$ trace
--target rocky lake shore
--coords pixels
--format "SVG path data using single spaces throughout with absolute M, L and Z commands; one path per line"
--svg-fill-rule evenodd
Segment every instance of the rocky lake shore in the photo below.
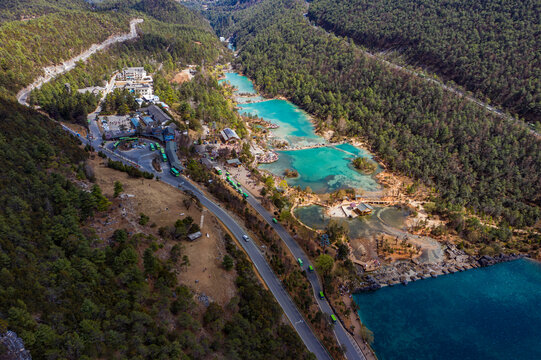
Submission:
M 498 263 L 516 260 L 526 257 L 528 255 L 516 254 L 499 254 L 493 257 L 488 255 L 478 256 L 472 256 L 467 254 L 452 244 L 443 244 L 444 257 L 442 261 L 437 263 L 423 263 L 417 259 L 397 261 L 395 263 L 383 265 L 378 269 L 369 273 L 365 273 L 367 279 L 353 292 L 373 291 L 385 286 L 393 286 L 399 284 L 407 285 L 408 282 L 464 271 L 470 269 L 490 266 Z

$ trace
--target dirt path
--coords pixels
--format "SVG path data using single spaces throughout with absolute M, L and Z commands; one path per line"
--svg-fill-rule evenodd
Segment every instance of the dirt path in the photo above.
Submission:
M 27 102 L 28 97 L 31 91 L 42 86 L 44 84 L 48 82 L 55 77 L 73 69 L 79 61 L 86 61 L 91 56 L 97 52 L 106 48 L 113 44 L 133 39 L 137 37 L 136 25 L 143 22 L 143 19 L 132 19 L 130 22 L 130 32 L 125 34 L 115 35 L 111 36 L 100 44 L 94 44 L 82 53 L 66 61 L 59 65 L 46 67 L 43 68 L 44 75 L 37 78 L 34 82 L 18 92 L 17 97 L 18 102 L 23 105 L 30 106 Z

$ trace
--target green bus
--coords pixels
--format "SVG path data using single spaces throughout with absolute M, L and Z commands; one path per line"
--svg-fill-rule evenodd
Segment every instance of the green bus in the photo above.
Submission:
M 332 315 L 330 316 L 333 323 L 336 323 L 337 321 L 337 319 L 335 315 L 334 314 L 330 314 Z
M 276 224 L 278 223 L 277 219 L 276 218 L 272 218 L 272 222 Z
M 320 299 L 324 299 L 325 297 L 323 291 L 320 291 L 319 294 Z
M 139 139 L 136 137 L 122 137 L 120 138 L 119 139 L 119 140 L 124 141 L 135 141 Z
M 245 192 L 243 192 L 242 194 L 245 199 L 246 199 L 250 196 Z
M 113 144 L 113 149 L 115 149 L 119 146 L 120 142 L 121 141 L 118 141 Z
M 313 272 L 314 270 L 313 266 L 311 265 L 310 264 L 308 268 L 310 272 Z
M 180 173 L 175 167 L 171 167 L 170 170 L 171 174 L 175 176 L 176 177 L 177 177 L 181 174 Z
M 298 258 L 297 260 L 300 266 L 302 267 L 303 265 L 303 260 L 302 262 L 301 258 Z
M 162 162 L 166 162 L 167 161 L 167 157 L 163 152 L 162 154 Z
M 150 150 L 152 151 L 156 150 L 155 149 L 154 143 L 150 143 Z

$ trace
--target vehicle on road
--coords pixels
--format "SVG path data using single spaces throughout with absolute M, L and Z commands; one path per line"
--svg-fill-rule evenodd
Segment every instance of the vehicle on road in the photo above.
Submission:
M 170 170 L 171 174 L 175 176 L 176 177 L 177 177 L 181 174 L 180 173 L 175 167 L 171 167 Z
M 337 319 L 335 315 L 334 314 L 330 314 L 332 315 L 330 316 L 333 323 L 336 323 L 337 321 Z
M 155 149 L 154 143 L 150 143 L 150 150 L 152 151 L 156 150 Z
M 248 242 L 249 241 L 249 237 L 246 235 L 244 235 L 242 236 L 245 241 Z
M 308 268 L 310 272 L 313 272 L 314 270 L 313 266 L 311 265 L 310 264 Z
M 325 297 L 323 291 L 320 291 L 319 294 L 320 299 L 324 299 Z
M 113 145 L 113 149 L 115 149 L 119 146 L 120 142 L 121 141 L 116 141 Z
M 218 167 L 214 167 L 215 172 L 219 175 L 222 175 L 222 170 Z
M 272 218 L 273 223 L 277 224 L 278 222 L 276 218 Z
M 298 258 L 297 260 L 300 266 L 302 267 L 303 266 L 303 262 L 301 258 Z
M 243 192 L 242 194 L 245 199 L 246 199 L 250 196 L 245 192 Z

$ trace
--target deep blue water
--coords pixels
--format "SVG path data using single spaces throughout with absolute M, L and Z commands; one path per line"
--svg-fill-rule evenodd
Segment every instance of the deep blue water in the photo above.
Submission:
M 406 286 L 387 287 L 373 293 L 353 295 L 360 308 L 359 315 L 366 326 L 374 332 L 375 341 L 373 346 L 379 359 L 413 359 L 417 360 L 436 359 L 506 359 L 529 360 L 541 359 L 541 264 L 530 260 L 521 260 L 473 270 L 410 283 Z

